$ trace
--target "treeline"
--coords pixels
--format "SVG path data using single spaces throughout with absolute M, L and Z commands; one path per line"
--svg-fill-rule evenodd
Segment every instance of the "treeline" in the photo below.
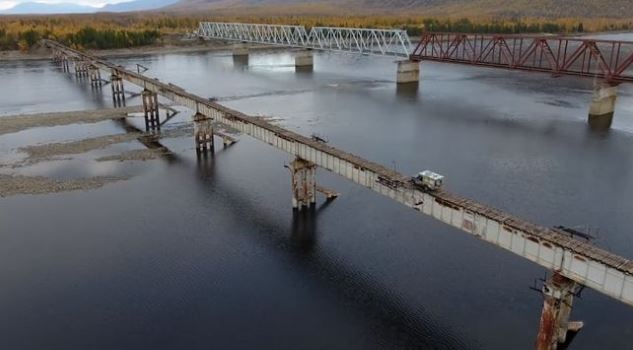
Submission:
M 34 46 L 42 39 L 54 39 L 77 49 L 109 49 L 134 47 L 155 44 L 163 34 L 170 31 L 148 22 L 138 15 L 126 15 L 118 16 L 105 14 L 107 15 L 98 15 L 36 16 L 31 17 L 17 16 L 6 17 L 0 16 L 0 50 L 27 50 Z M 179 26 L 188 27 L 193 23 L 189 21 L 183 22 L 176 20 L 168 23 L 175 23 Z
M 408 34 L 414 36 L 419 35 L 426 31 L 437 32 L 481 33 L 495 33 L 508 34 L 531 33 L 583 33 L 585 29 L 582 22 L 563 23 L 549 22 L 548 21 L 527 23 L 520 21 L 495 21 L 488 23 L 477 23 L 467 19 L 460 19 L 455 21 L 434 19 L 424 19 L 419 25 L 406 25 L 402 27 L 407 30 Z M 626 22 L 621 29 L 628 29 Z
M 9 50 L 14 49 L 27 50 L 35 45 L 42 38 L 55 39 L 78 49 L 101 49 L 126 48 L 153 44 L 159 42 L 164 34 L 192 32 L 197 26 L 198 22 L 202 20 L 232 22 L 282 24 L 296 24 L 308 27 L 319 26 L 390 28 L 402 28 L 407 30 L 410 35 L 416 36 L 426 31 L 443 32 L 488 33 L 572 33 L 623 30 L 633 30 L 631 20 L 595 18 L 583 19 L 570 18 L 548 19 L 532 18 L 510 19 L 493 19 L 481 18 L 467 19 L 429 18 L 414 16 L 348 16 L 326 15 L 262 15 L 236 16 L 231 15 L 209 16 L 192 14 L 184 15 L 158 14 L 103 14 L 52 16 L 0 16 L 0 50 Z
M 57 40 L 69 46 L 82 49 L 103 49 L 126 48 L 153 44 L 161 35 L 159 31 L 155 30 L 142 30 L 136 31 L 104 29 L 106 30 L 98 30 L 89 26 L 81 29 L 74 33 L 67 34 L 60 36 L 55 35 L 54 32 L 46 30 L 41 32 L 34 29 L 30 29 L 14 34 L 10 34 L 5 30 L 0 29 L 0 50 L 10 50 L 14 49 L 27 50 L 35 45 L 42 39 L 52 39 Z

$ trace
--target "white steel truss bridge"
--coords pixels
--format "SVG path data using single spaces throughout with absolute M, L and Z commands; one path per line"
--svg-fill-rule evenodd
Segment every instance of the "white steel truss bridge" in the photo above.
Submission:
M 406 30 L 392 29 L 342 28 L 338 27 L 312 27 L 308 32 L 304 26 L 210 22 L 200 22 L 196 34 L 203 39 L 216 39 L 275 45 L 320 50 L 334 51 L 370 55 L 391 56 L 408 58 L 413 49 Z

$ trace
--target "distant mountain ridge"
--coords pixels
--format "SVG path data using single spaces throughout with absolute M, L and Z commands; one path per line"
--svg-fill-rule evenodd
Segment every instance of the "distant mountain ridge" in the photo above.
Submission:
M 48 4 L 32 2 L 27 2 L 18 4 L 12 8 L 6 10 L 0 11 L 0 14 L 43 14 L 72 13 L 85 13 L 96 12 L 98 8 L 88 6 L 84 6 L 70 3 L 66 3 Z
M 597 18 L 601 17 L 620 18 L 633 18 L 633 0 L 312 0 L 308 1 L 304 0 L 134 0 L 115 4 L 110 4 L 100 8 L 78 5 L 70 3 L 48 4 L 33 2 L 19 4 L 8 10 L 0 11 L 0 14 L 32 14 L 122 12 L 158 9 L 192 12 L 208 11 L 229 12 L 235 15 L 266 13 L 272 15 L 300 14 L 305 15 L 315 14 L 328 15 L 391 15 L 395 14 L 424 16 L 463 17 L 473 18 L 478 16 L 512 18 L 523 17 L 546 18 Z
M 134 0 L 113 4 L 108 4 L 100 8 L 98 7 L 84 6 L 71 3 L 47 3 L 31 2 L 21 3 L 9 9 L 0 11 L 0 15 L 3 14 L 66 14 L 85 13 L 108 12 L 120 12 L 139 11 L 157 9 L 176 3 L 179 0 Z
M 134 1 L 128 1 L 115 4 L 109 4 L 99 9 L 98 12 L 121 12 L 138 11 L 161 8 L 178 2 L 178 0 L 136 0 Z

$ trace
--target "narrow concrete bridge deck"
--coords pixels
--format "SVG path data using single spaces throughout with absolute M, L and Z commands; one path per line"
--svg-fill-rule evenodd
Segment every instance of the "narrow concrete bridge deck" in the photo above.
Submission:
M 543 286 L 544 304 L 537 345 L 537 349 L 555 349 L 560 344 L 565 343 L 568 332 L 578 331 L 583 324 L 569 321 L 573 297 L 577 295 L 580 286 L 584 285 L 633 307 L 633 261 L 604 250 L 561 229 L 542 227 L 499 210 L 444 190 L 428 191 L 415 186 L 410 177 L 322 142 L 269 123 L 261 118 L 251 117 L 203 97 L 195 95 L 178 86 L 147 77 L 101 59 L 67 47 L 47 39 L 44 44 L 55 51 L 55 57 L 63 57 L 67 60 L 109 72 L 114 76 L 143 88 L 146 95 L 159 95 L 196 112 L 197 122 L 207 118 L 230 127 L 284 151 L 296 158 L 291 168 L 293 179 L 293 202 L 298 208 L 315 202 L 315 168 L 320 167 L 392 199 L 423 214 L 430 216 L 462 231 L 538 264 L 553 272 L 551 278 Z

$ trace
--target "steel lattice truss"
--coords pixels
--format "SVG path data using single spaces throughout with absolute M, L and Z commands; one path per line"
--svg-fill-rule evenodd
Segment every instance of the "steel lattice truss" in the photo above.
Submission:
M 427 60 L 529 71 L 546 72 L 555 75 L 570 75 L 599 78 L 612 83 L 633 82 L 633 42 L 539 36 L 503 35 L 470 35 L 451 33 L 425 33 L 409 58 L 413 60 Z
M 196 35 L 206 39 L 218 39 L 286 46 L 323 50 L 347 52 L 374 55 L 408 57 L 412 46 L 406 31 L 402 30 L 370 29 L 326 27 L 313 27 L 309 32 L 302 26 L 233 23 L 201 22 Z

